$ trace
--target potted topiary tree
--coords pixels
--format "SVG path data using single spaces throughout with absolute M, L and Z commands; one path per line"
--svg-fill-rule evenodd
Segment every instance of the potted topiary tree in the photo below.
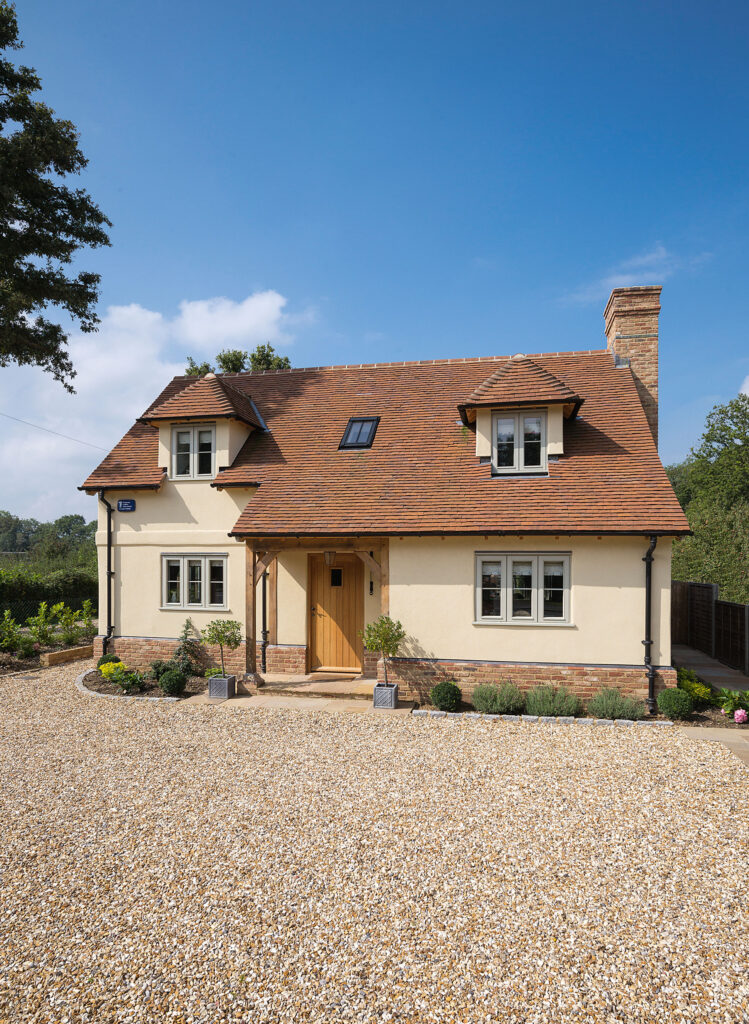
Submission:
M 231 650 L 237 649 L 242 641 L 241 624 L 233 620 L 216 619 L 210 622 L 202 631 L 202 637 L 205 643 L 216 645 L 220 648 L 221 666 L 221 675 L 212 676 L 209 680 L 208 698 L 216 698 L 228 699 L 235 696 L 235 675 L 226 675 L 224 659 L 224 648 Z
M 383 660 L 384 682 L 375 684 L 373 696 L 373 704 L 375 708 L 396 708 L 398 700 L 398 685 L 389 683 L 387 673 L 387 657 L 395 657 L 406 635 L 401 623 L 393 620 L 388 615 L 381 615 L 375 622 L 370 623 L 360 634 L 368 651 L 380 651 Z

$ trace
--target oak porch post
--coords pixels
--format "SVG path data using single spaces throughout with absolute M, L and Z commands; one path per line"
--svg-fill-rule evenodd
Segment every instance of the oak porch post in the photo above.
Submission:
M 245 602 L 246 667 L 246 673 L 253 676 L 256 672 L 256 598 L 255 567 L 256 555 L 253 544 L 249 540 L 246 544 Z

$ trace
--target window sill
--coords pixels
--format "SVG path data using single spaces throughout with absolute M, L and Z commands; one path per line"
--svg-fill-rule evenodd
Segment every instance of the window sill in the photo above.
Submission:
M 215 479 L 215 474 L 209 474 L 197 477 L 175 476 L 169 476 L 168 479 L 171 482 L 201 482 L 199 483 L 209 482 Z
M 195 612 L 229 612 L 232 610 L 225 606 L 184 606 L 171 604 L 165 606 L 163 605 L 159 607 L 160 611 Z
M 474 620 L 471 625 L 479 627 L 514 627 L 519 626 L 523 628 L 529 628 L 533 627 L 542 628 L 575 628 L 575 622 L 561 622 L 516 620 Z
M 499 470 L 492 468 L 491 477 L 505 478 L 522 477 L 549 477 L 548 469 L 522 470 Z

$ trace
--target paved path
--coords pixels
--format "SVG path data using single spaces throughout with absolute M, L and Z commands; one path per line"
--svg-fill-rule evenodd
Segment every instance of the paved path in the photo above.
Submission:
M 682 667 L 691 669 L 703 680 L 717 689 L 724 688 L 740 691 L 749 690 L 749 677 L 734 669 L 727 666 L 696 649 L 683 645 L 673 645 L 672 650 L 672 657 L 673 663 L 677 668 Z
M 684 726 L 681 730 L 689 739 L 718 742 L 723 744 L 745 764 L 749 767 L 749 732 L 735 729 L 713 728 L 694 727 Z

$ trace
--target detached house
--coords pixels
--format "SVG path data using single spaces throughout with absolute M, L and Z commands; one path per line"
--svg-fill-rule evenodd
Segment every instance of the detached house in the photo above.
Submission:
M 199 628 L 220 615 L 242 621 L 248 641 L 235 655 L 233 670 L 253 675 L 259 666 L 263 603 L 267 627 L 265 655 L 269 672 L 351 671 L 375 676 L 378 656 L 363 649 L 359 630 L 383 612 L 402 622 L 409 637 L 391 671 L 407 696 L 423 695 L 438 678 L 455 678 L 467 696 L 478 681 L 511 679 L 525 686 L 541 681 L 563 682 L 584 696 L 608 684 L 639 694 L 673 680 L 670 645 L 671 540 L 689 529 L 657 454 L 659 287 L 614 289 L 605 310 L 607 347 L 600 350 L 286 370 L 266 373 L 174 378 L 82 486 L 99 497 L 100 616 L 107 632 L 96 641 L 137 667 L 169 654 L 187 616 Z

